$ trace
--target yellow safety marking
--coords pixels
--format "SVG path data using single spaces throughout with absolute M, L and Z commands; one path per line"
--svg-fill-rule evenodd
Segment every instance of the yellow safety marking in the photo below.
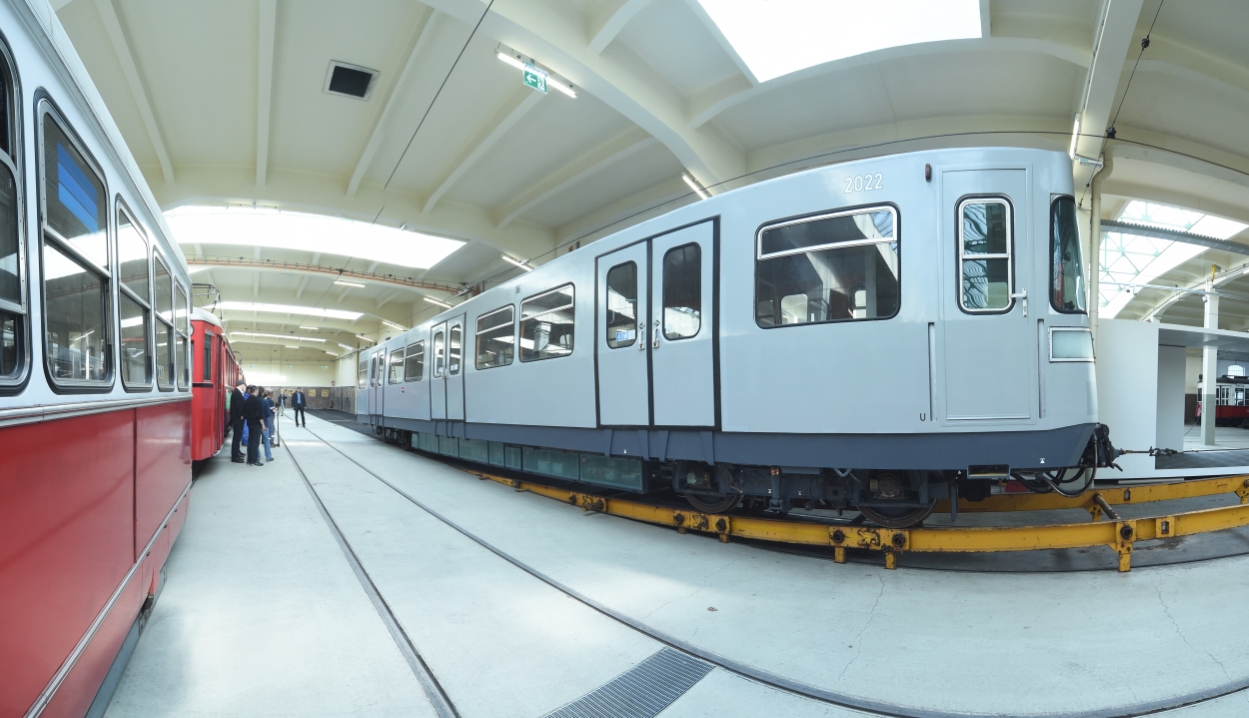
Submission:
M 1134 542 L 1204 533 L 1249 525 L 1249 479 L 1243 476 L 1170 484 L 1098 490 L 1062 506 L 1051 505 L 1047 508 L 1086 508 L 1095 516 L 1093 522 L 1017 527 L 962 527 L 891 529 L 866 526 L 836 525 L 808 521 L 710 514 L 605 497 L 472 471 L 476 476 L 592 511 L 675 528 L 682 533 L 691 531 L 718 536 L 723 543 L 734 537 L 754 540 L 834 547 L 834 562 L 845 563 L 847 548 L 883 552 L 887 569 L 896 568 L 898 555 L 905 552 L 930 553 L 963 553 L 1065 549 L 1106 546 L 1118 553 L 1120 571 L 1129 571 Z M 1104 513 L 1092 496 L 1099 492 L 1108 504 L 1138 503 L 1233 492 L 1241 497 L 1241 504 L 1143 519 L 1098 521 Z M 1055 495 L 1030 495 L 1052 505 Z M 1040 510 L 1011 508 L 1000 510 Z

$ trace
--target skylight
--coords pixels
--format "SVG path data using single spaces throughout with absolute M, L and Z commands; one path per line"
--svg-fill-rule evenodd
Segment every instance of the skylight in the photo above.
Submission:
M 760 82 L 828 62 L 887 48 L 928 42 L 981 37 L 980 0 L 974 0 L 802 0 L 698 0 L 729 43 Z
M 164 216 L 179 244 L 234 245 L 293 250 L 335 255 L 420 269 L 430 268 L 465 244 L 462 241 L 335 217 L 262 208 L 191 206 L 173 209 Z
M 239 301 L 222 301 L 216 305 L 223 310 L 249 311 L 263 313 L 291 314 L 305 316 L 314 316 L 349 320 L 355 322 L 363 313 L 350 311 L 301 306 Z
M 1113 231 L 1103 233 L 1100 280 L 1099 284 L 1100 316 L 1113 319 L 1133 297 L 1129 286 L 1146 284 L 1207 250 L 1204 246 L 1135 235 L 1127 232 Z M 1241 223 L 1193 210 L 1132 199 L 1116 219 L 1125 222 L 1194 233 L 1223 240 L 1229 239 L 1249 227 Z

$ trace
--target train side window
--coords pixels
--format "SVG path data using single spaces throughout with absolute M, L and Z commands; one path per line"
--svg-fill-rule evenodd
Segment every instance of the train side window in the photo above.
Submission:
M 1086 290 L 1082 264 L 1081 249 L 1074 197 L 1062 196 L 1052 201 L 1051 209 L 1051 305 L 1058 312 L 1081 314 L 1086 313 Z
M 433 351 L 434 357 L 433 376 L 439 378 L 443 376 L 445 365 L 445 337 L 443 331 L 438 331 L 435 335 L 433 341 Z
M 212 364 L 214 334 L 206 331 L 204 337 L 202 360 L 201 375 L 200 381 L 205 382 L 211 382 L 213 375 L 211 370 Z
M 176 288 L 175 324 L 176 334 L 176 359 L 178 363 L 177 384 L 179 389 L 185 389 L 189 387 L 191 374 L 190 367 L 191 349 L 189 331 L 189 317 L 190 307 L 188 293 L 182 285 L 178 284 Z
M 701 326 L 701 250 L 699 244 L 691 243 L 670 249 L 665 254 L 663 262 L 663 331 L 665 339 L 676 340 L 697 336 Z
M 862 320 L 887 319 L 896 315 L 900 307 L 900 245 L 898 211 L 892 206 L 880 206 L 786 220 L 762 227 L 757 236 L 756 279 L 756 322 L 761 327 Z
M 527 362 L 571 355 L 574 347 L 575 303 L 574 285 L 570 283 L 521 301 L 520 351 L 520 361 Z
M 391 352 L 389 356 L 388 378 L 387 380 L 389 384 L 395 384 L 402 383 L 404 371 L 404 350 L 402 347 Z
M 45 342 L 49 376 L 55 384 L 65 387 L 105 387 L 112 383 L 112 321 L 111 317 L 107 194 L 102 174 L 93 166 L 63 128 L 47 102 L 39 115 L 42 160 L 40 167 Z
M 515 325 L 514 306 L 509 305 L 479 317 L 476 323 L 476 370 L 509 365 L 513 362 Z
M 132 219 L 119 196 L 116 201 L 120 331 L 121 375 L 126 390 L 150 390 L 152 381 L 151 336 L 151 321 L 148 244 L 141 230 Z
M 27 267 L 25 247 L 23 213 L 24 184 L 19 183 L 19 141 L 20 113 L 17 102 L 21 94 L 8 48 L 0 43 L 0 144 L 0 226 L 0 384 L 19 384 L 23 381 L 28 363 L 28 346 Z
M 383 375 L 385 356 L 384 352 L 377 352 L 373 354 L 372 386 L 381 386 L 383 383 Z
M 629 347 L 636 343 L 639 321 L 637 314 L 637 266 L 635 262 L 630 261 L 614 266 L 608 271 L 606 279 L 607 288 L 606 309 L 606 341 L 609 348 L 622 348 Z
M 363 390 L 367 388 L 368 384 L 368 360 L 361 354 L 358 366 L 358 377 L 357 388 Z
M 406 353 L 405 378 L 405 382 L 418 381 L 422 380 L 424 367 L 424 341 L 419 341 L 407 346 Z
M 449 332 L 448 349 L 448 375 L 453 376 L 459 374 L 461 368 L 462 346 L 462 337 L 463 331 L 461 326 L 456 325 L 451 327 Z
M 977 198 L 960 201 L 958 212 L 959 221 L 958 232 L 959 247 L 960 305 L 964 311 L 975 313 L 995 313 L 1009 311 L 1013 304 L 1012 229 L 1010 204 L 1003 198 Z
M 173 282 L 172 277 L 162 258 L 157 253 L 153 259 L 153 286 L 155 318 L 156 368 L 155 375 L 158 388 L 162 390 L 172 390 L 175 384 L 175 366 L 174 347 L 176 339 L 174 327 L 173 304 Z

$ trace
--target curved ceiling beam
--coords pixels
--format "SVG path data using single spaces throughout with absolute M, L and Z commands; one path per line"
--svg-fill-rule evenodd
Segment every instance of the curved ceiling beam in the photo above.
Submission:
M 462 288 L 449 284 L 382 275 L 359 271 L 318 265 L 285 261 L 206 257 L 188 257 L 187 264 L 193 266 L 202 266 L 236 268 L 252 271 L 276 271 L 294 274 L 320 274 L 329 276 L 335 279 L 350 279 L 397 286 L 415 290 L 433 290 L 455 294 Z
M 599 3 L 598 7 L 589 8 L 592 15 L 589 19 L 590 37 L 588 46 L 591 52 L 599 55 L 638 13 L 650 4 L 653 0 L 612 0 Z
M 497 3 L 482 21 L 478 31 L 538 60 L 589 93 L 662 142 L 702 184 L 713 184 L 741 173 L 745 166 L 744 153 L 716 132 L 696 132 L 686 121 L 685 100 L 675 88 L 665 83 L 655 83 L 644 68 L 631 67 L 621 60 L 599 55 L 589 47 L 586 36 L 586 18 L 570 14 L 539 0 L 511 0 L 505 3 Z M 479 0 L 425 0 L 427 4 L 473 27 L 487 5 Z
M 746 85 L 736 81 L 727 81 L 691 101 L 689 127 L 696 130 L 727 110 L 770 91 L 809 80 L 867 66 L 909 58 L 921 59 L 929 56 L 962 51 L 1028 53 L 1048 55 L 1078 66 L 1085 66 L 1089 57 L 1088 52 L 1050 41 L 1025 38 L 987 38 L 933 42 L 889 48 L 837 60 L 787 74 L 757 85 Z

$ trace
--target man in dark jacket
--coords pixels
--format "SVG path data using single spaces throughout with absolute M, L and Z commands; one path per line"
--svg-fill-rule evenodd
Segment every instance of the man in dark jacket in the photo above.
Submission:
M 244 421 L 244 407 L 245 399 L 244 395 L 245 383 L 240 380 L 231 395 L 229 413 L 232 430 L 232 440 L 231 444 L 232 454 L 232 462 L 241 463 L 245 461 L 241 446 Z
M 306 396 L 301 388 L 297 388 L 292 396 L 291 403 L 294 410 L 296 426 L 300 426 L 301 417 L 306 428 L 306 417 L 305 413 L 306 403 Z
M 249 396 L 244 403 L 244 417 L 248 426 L 248 444 L 246 462 L 251 466 L 265 466 L 260 460 L 259 451 L 266 411 L 262 399 L 262 388 L 248 385 L 247 390 Z

